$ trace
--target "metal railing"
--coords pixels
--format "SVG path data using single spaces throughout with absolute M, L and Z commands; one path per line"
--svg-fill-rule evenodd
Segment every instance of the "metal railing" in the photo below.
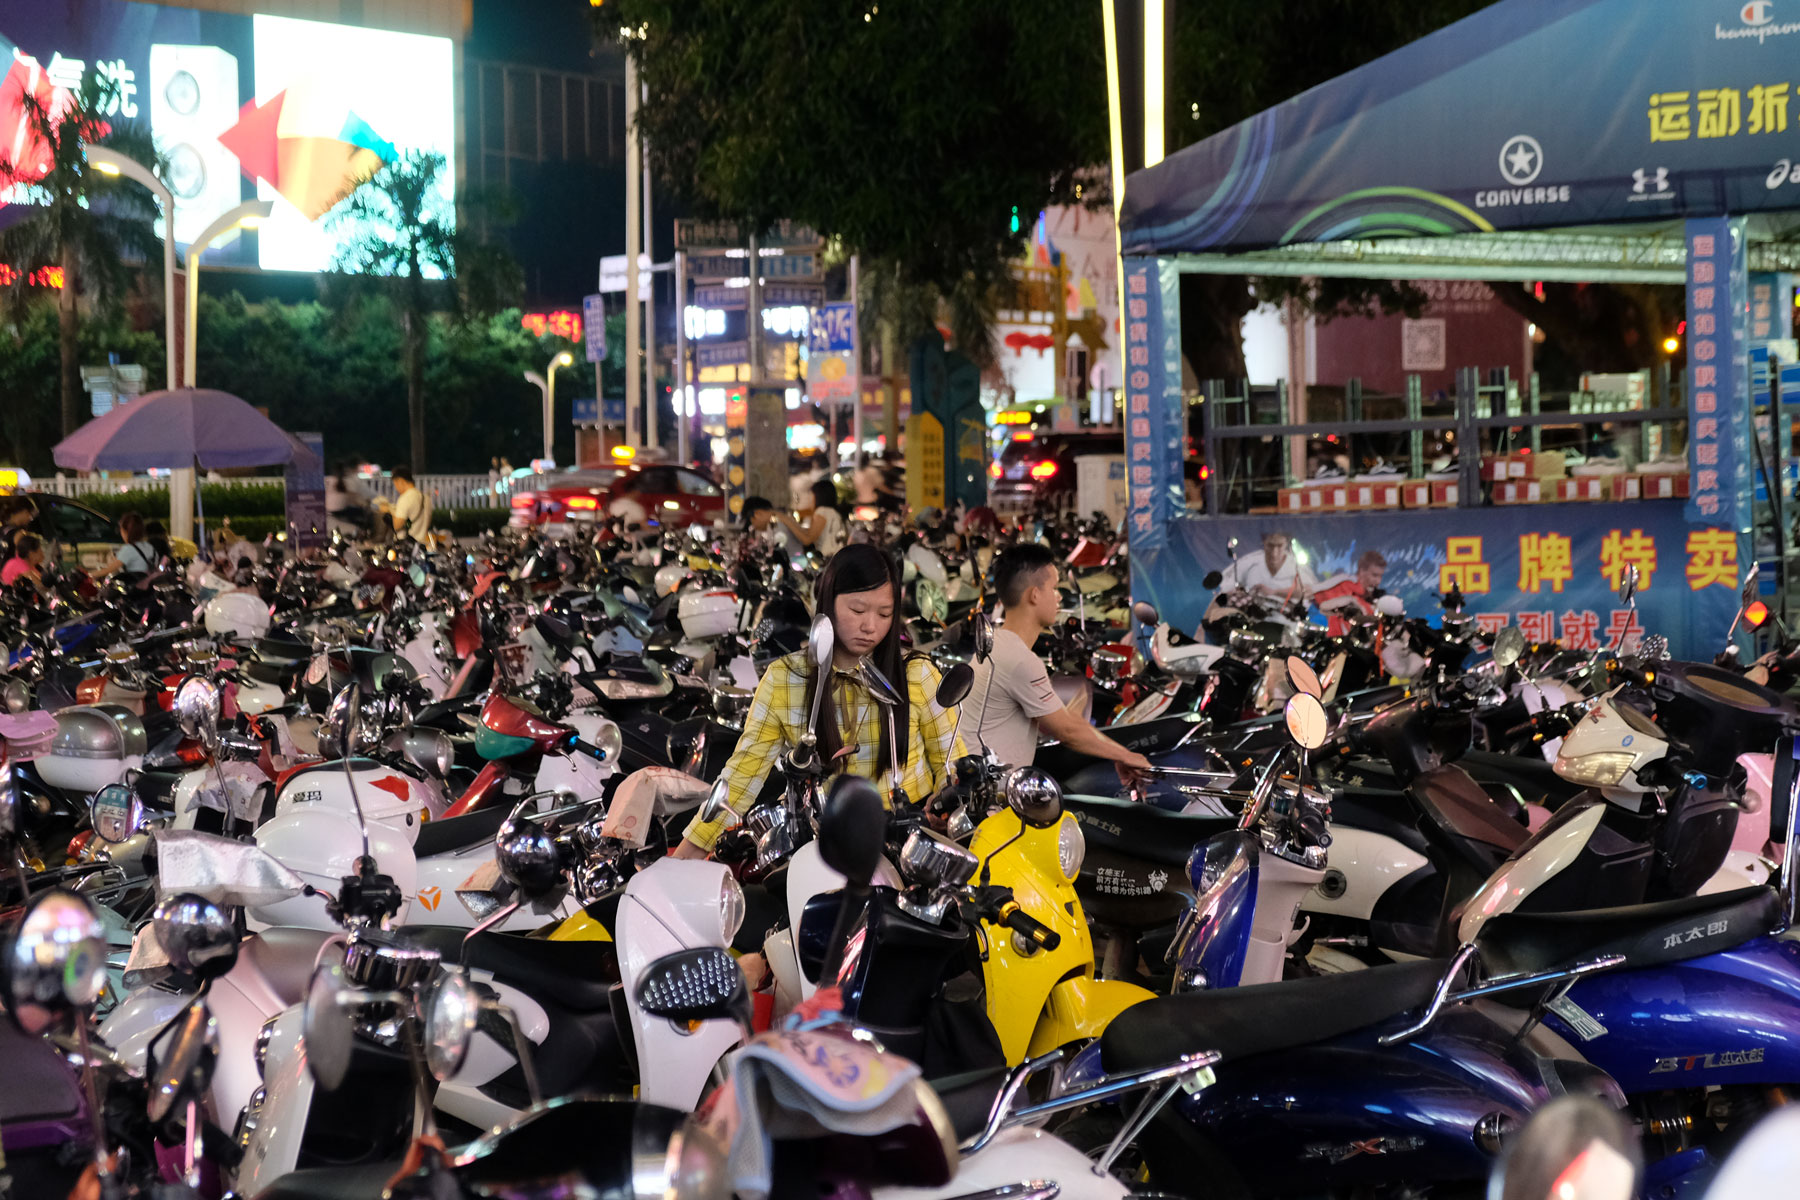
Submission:
M 420 475 L 417 482 L 432 498 L 433 505 L 436 509 L 505 507 L 507 490 L 503 482 L 498 491 L 487 475 L 463 474 L 459 475 Z M 110 474 L 109 475 L 51 476 L 33 479 L 33 489 L 73 499 L 100 494 L 114 494 L 132 491 L 167 491 L 168 477 Z M 285 486 L 284 476 L 275 475 L 208 478 L 201 480 L 208 487 L 238 487 Z M 385 476 L 358 481 L 369 492 L 392 499 L 394 495 L 393 481 Z

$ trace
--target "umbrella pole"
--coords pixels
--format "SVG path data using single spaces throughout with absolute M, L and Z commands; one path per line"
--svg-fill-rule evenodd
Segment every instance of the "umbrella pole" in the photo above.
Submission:
M 194 485 L 193 489 L 195 506 L 197 514 L 197 530 L 198 534 L 197 553 L 204 557 L 207 553 L 208 545 L 206 534 L 202 490 L 202 477 L 197 458 L 194 470 Z

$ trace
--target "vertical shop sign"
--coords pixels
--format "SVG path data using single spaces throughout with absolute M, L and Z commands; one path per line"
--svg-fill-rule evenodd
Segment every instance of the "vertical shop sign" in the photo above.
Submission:
M 290 464 L 285 471 L 285 498 L 289 550 L 297 550 L 322 547 L 329 541 L 325 501 L 325 488 L 323 460 L 323 439 L 321 433 L 300 433 L 293 436 L 313 453 L 312 462 Z
M 1166 546 L 1169 521 L 1179 512 L 1184 424 L 1181 388 L 1177 278 L 1173 265 L 1150 259 L 1126 259 L 1124 267 L 1125 291 L 1123 340 L 1126 407 L 1125 445 L 1128 489 L 1127 532 L 1134 556 L 1155 554 Z
M 1688 345 L 1687 388 L 1690 429 L 1689 442 L 1690 496 L 1685 511 L 1688 522 L 1744 532 L 1749 506 L 1747 271 L 1743 219 L 1711 218 L 1686 221 Z

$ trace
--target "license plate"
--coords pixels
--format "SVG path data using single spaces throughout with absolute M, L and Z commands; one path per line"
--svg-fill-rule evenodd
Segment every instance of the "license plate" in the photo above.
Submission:
M 1025 478 L 1026 468 L 1025 464 L 1018 464 L 1005 469 L 1004 478 L 1008 480 L 1019 480 Z

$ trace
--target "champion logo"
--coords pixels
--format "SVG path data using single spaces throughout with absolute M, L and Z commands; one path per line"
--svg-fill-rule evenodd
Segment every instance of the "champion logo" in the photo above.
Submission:
M 1744 24 L 1752 27 L 1765 25 L 1772 21 L 1772 0 L 1750 0 L 1740 8 L 1740 18 Z

